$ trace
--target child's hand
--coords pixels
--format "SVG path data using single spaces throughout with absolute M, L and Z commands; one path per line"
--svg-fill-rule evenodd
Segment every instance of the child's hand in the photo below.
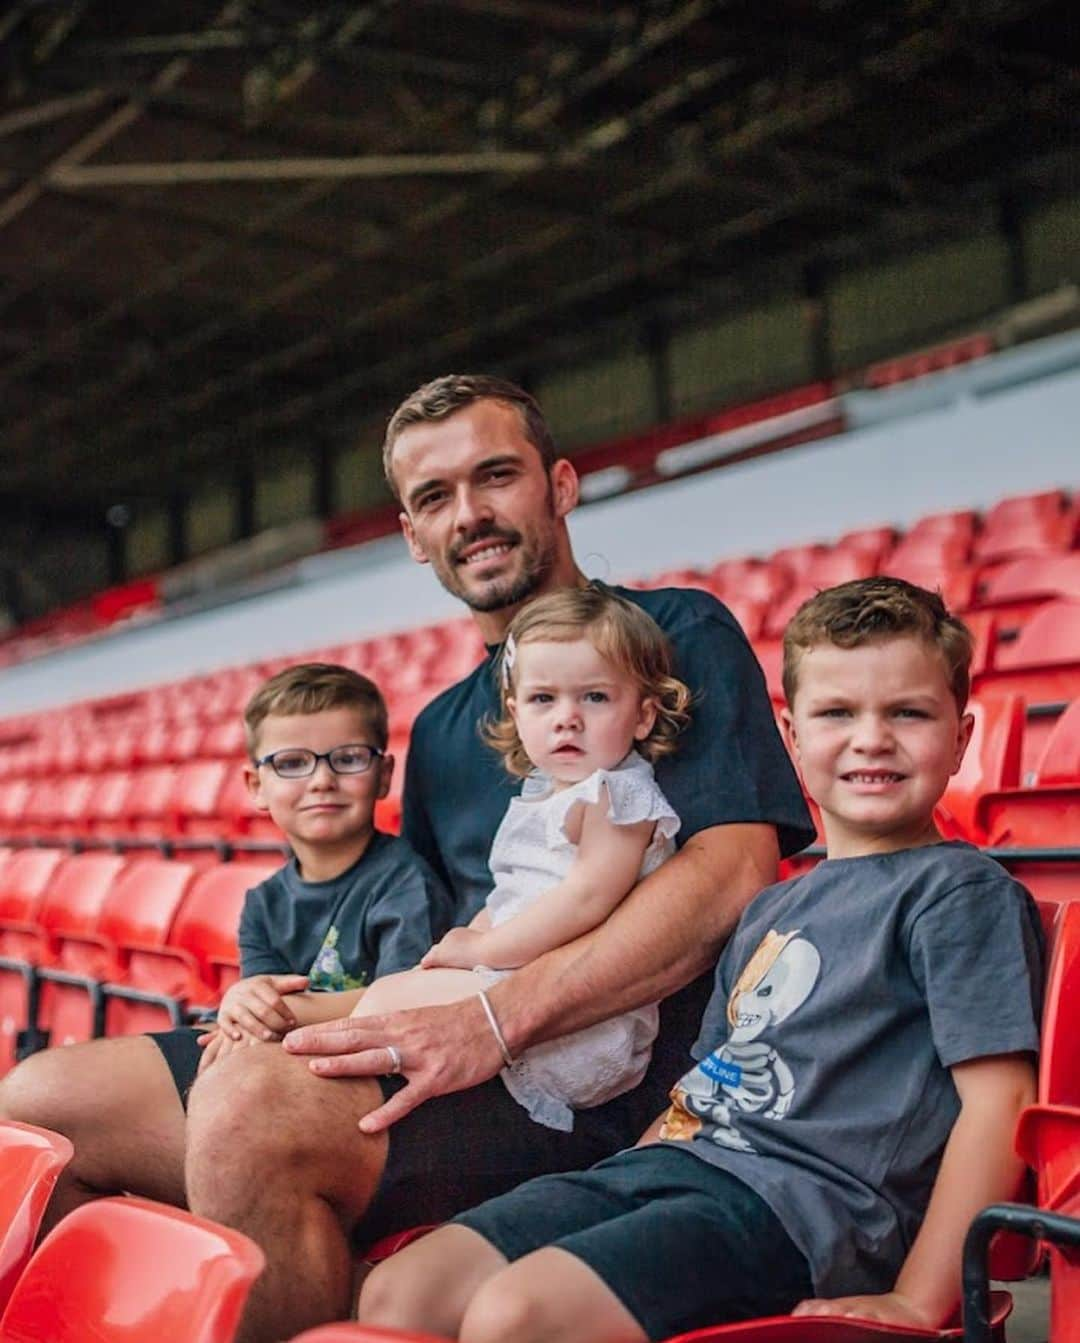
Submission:
M 879 1294 L 852 1296 L 828 1299 L 817 1298 L 805 1300 L 799 1303 L 792 1312 L 792 1316 L 837 1316 L 862 1319 L 877 1322 L 926 1328 L 937 1328 L 941 1321 L 931 1319 L 910 1300 L 896 1292 Z
M 296 1019 L 281 995 L 303 991 L 308 985 L 307 976 L 262 974 L 240 980 L 226 991 L 218 1011 L 218 1024 L 221 1030 L 235 1041 L 240 1041 L 246 1033 L 260 1040 L 277 1040 L 297 1025 Z
M 422 957 L 420 964 L 422 968 L 433 968 L 438 967 L 472 969 L 483 962 L 482 950 L 486 936 L 484 932 L 469 928 L 461 927 L 452 929 Z
M 214 1027 L 205 1034 L 198 1037 L 197 1043 L 204 1048 L 198 1066 L 197 1075 L 201 1075 L 216 1061 L 237 1050 L 259 1043 L 261 1042 L 246 1032 L 239 1040 Z

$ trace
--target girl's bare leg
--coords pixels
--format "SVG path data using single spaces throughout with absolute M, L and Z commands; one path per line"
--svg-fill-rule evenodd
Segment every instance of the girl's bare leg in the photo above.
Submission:
M 470 970 L 438 968 L 421 970 L 417 968 L 381 977 L 366 989 L 350 1015 L 354 1017 L 386 1014 L 408 1008 L 446 1004 L 474 996 L 485 987 L 485 980 Z

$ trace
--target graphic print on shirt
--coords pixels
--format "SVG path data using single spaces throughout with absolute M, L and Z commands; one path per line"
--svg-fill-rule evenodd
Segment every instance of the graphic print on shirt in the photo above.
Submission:
M 363 973 L 358 977 L 348 974 L 345 970 L 338 950 L 339 932 L 336 926 L 331 925 L 308 973 L 310 991 L 338 992 L 367 986 L 367 977 Z
M 770 930 L 749 959 L 728 997 L 727 1016 L 730 1028 L 727 1040 L 682 1078 L 671 1093 L 673 1102 L 660 1133 L 660 1138 L 683 1142 L 697 1137 L 730 1148 L 752 1152 L 753 1146 L 731 1122 L 737 1112 L 758 1113 L 769 1119 L 782 1119 L 792 1105 L 796 1084 L 792 1072 L 772 1042 L 773 1031 L 806 1001 L 820 973 L 820 954 L 797 930 L 786 933 Z

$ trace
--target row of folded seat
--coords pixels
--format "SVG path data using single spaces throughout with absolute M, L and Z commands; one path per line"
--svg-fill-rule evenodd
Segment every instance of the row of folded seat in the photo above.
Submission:
M 29 848 L 20 850 L 0 849 L 0 1072 L 9 1069 L 17 1057 L 49 1043 L 64 1044 L 97 1036 L 130 1034 L 182 1024 L 197 1009 L 212 1009 L 238 973 L 237 931 L 244 894 L 283 861 L 280 852 L 204 868 L 151 854 L 72 853 L 59 848 Z

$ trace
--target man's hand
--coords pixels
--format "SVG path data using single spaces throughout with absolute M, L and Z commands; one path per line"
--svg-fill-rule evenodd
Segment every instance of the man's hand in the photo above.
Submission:
M 387 1015 L 344 1019 L 294 1030 L 284 1037 L 284 1046 L 290 1053 L 321 1056 L 310 1059 L 310 1070 L 322 1077 L 375 1077 L 388 1074 L 392 1061 L 386 1046 L 393 1045 L 401 1056 L 401 1071 L 407 1078 L 407 1085 L 359 1121 L 362 1132 L 373 1134 L 383 1131 L 429 1098 L 473 1087 L 497 1075 L 504 1063 L 479 1000 L 468 999 L 451 1004 L 408 1010 Z
M 285 1032 L 295 1027 L 297 1022 L 282 995 L 304 991 L 308 985 L 307 976 L 261 974 L 242 979 L 230 987 L 223 996 L 218 1012 L 218 1025 L 222 1031 L 236 1041 L 240 1041 L 245 1033 L 264 1041 L 279 1040 Z
M 487 936 L 485 932 L 465 927 L 458 927 L 450 929 L 445 936 L 425 953 L 420 962 L 422 968 L 444 967 L 449 968 L 472 969 L 477 965 L 484 963 L 482 950 Z
M 939 1321 L 932 1319 L 908 1299 L 894 1291 L 884 1294 L 851 1296 L 828 1299 L 817 1298 L 805 1300 L 799 1303 L 792 1312 L 792 1316 L 838 1316 L 891 1324 L 930 1328 L 938 1327 Z

